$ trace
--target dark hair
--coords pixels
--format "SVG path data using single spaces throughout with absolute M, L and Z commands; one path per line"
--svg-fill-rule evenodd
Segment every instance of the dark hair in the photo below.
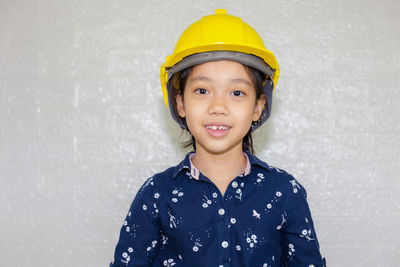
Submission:
M 176 96 L 181 95 L 183 101 L 184 91 L 187 79 L 191 73 L 194 67 L 189 67 L 179 72 L 174 74 L 169 80 L 167 84 L 167 88 L 169 88 L 169 103 L 172 107 L 172 111 L 177 119 L 178 119 L 182 129 L 182 134 L 185 130 L 190 134 L 190 139 L 182 143 L 185 148 L 192 147 L 194 151 L 196 150 L 195 143 L 195 139 L 192 134 L 191 134 L 186 122 L 186 119 L 179 116 L 177 109 Z M 265 75 L 260 71 L 248 66 L 244 66 L 246 70 L 250 77 L 256 92 L 256 102 L 263 95 L 265 95 L 263 89 L 263 84 L 265 80 Z M 251 153 L 254 153 L 253 142 L 250 128 L 248 132 L 244 137 L 242 146 L 243 150 L 247 150 Z

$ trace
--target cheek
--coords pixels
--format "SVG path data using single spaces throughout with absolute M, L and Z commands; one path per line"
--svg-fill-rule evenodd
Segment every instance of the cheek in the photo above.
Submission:
M 236 109 L 232 115 L 236 118 L 236 122 L 242 126 L 243 130 L 247 132 L 248 128 L 250 128 L 252 124 L 253 120 L 253 113 L 251 107 L 246 108 L 248 109 L 239 109 L 241 110 Z
M 189 98 L 187 98 L 184 103 L 184 107 L 186 114 L 189 114 L 198 115 L 198 113 L 203 111 L 206 109 L 206 105 L 204 102 L 196 100 Z
M 184 108 L 185 110 L 185 114 L 186 122 L 189 127 L 194 125 L 195 126 L 200 119 L 200 117 L 201 111 L 194 105 L 190 102 L 185 102 L 185 106 Z
M 244 105 L 239 109 L 241 110 L 237 110 L 237 106 L 236 108 L 234 107 L 235 112 L 244 119 L 244 118 L 252 120 L 253 115 L 255 111 L 255 105 L 252 103 L 246 103 L 246 105 Z

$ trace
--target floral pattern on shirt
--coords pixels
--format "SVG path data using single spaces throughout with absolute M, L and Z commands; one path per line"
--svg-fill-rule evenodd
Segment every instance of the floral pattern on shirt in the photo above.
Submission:
M 256 266 L 271 267 L 294 266 L 326 266 L 319 251 L 319 247 L 306 197 L 306 191 L 298 181 L 285 171 L 268 165 L 246 151 L 250 171 L 233 179 L 223 196 L 209 178 L 197 171 L 191 163 L 189 153 L 181 163 L 149 178 L 139 190 L 131 206 L 121 229 L 119 241 L 116 247 L 112 267 L 155 266 L 232 266 Z

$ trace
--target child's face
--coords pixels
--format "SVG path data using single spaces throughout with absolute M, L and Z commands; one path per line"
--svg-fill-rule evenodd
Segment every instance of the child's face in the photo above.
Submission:
M 265 100 L 265 95 L 256 101 L 256 93 L 250 77 L 243 65 L 236 62 L 225 60 L 214 61 L 195 66 L 187 79 L 184 91 L 183 100 L 180 94 L 177 98 L 177 109 L 180 116 L 186 118 L 186 122 L 190 131 L 196 140 L 196 150 L 205 150 L 210 153 L 217 154 L 228 152 L 233 149 L 238 149 L 242 150 L 242 142 L 244 137 L 248 132 L 251 126 L 252 121 L 257 121 L 261 115 Z

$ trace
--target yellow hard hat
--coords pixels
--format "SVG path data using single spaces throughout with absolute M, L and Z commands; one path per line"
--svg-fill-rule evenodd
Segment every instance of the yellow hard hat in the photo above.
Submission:
M 239 17 L 228 15 L 225 9 L 217 9 L 215 14 L 206 16 L 190 25 L 181 35 L 171 55 L 167 56 L 165 63 L 161 65 L 160 77 L 164 100 L 167 107 L 169 107 L 169 97 L 167 83 L 173 74 L 188 67 L 214 60 L 227 59 L 239 62 L 243 64 L 257 69 L 265 73 L 270 82 L 272 87 L 271 94 L 277 83 L 279 76 L 279 65 L 273 53 L 266 49 L 262 40 L 256 31 Z M 176 121 L 177 120 L 174 116 L 172 110 L 170 111 Z M 270 107 L 266 106 L 270 113 Z

